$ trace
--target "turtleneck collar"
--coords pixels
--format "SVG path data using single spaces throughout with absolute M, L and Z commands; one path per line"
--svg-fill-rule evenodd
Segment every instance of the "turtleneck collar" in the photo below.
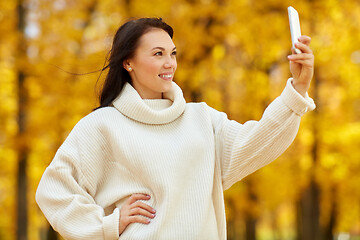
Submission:
M 132 119 L 143 123 L 150 124 L 164 124 L 169 123 L 175 120 L 184 112 L 186 103 L 181 89 L 176 83 L 172 82 L 172 87 L 170 91 L 163 94 L 164 99 L 153 99 L 149 100 L 141 98 L 137 91 L 128 83 L 126 83 L 118 97 L 113 101 L 113 105 L 124 115 Z

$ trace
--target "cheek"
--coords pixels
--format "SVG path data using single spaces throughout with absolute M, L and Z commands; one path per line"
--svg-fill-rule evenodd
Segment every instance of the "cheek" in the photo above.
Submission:
M 161 65 L 162 64 L 157 63 L 156 61 L 152 60 L 149 59 L 149 60 L 144 61 L 142 65 L 143 67 L 144 72 L 149 73 L 154 73 L 158 74 L 159 69 Z

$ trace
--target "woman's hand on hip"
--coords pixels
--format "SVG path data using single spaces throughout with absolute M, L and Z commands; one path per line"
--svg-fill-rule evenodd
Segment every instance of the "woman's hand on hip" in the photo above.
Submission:
M 156 213 L 155 209 L 154 209 L 148 205 L 138 200 L 149 200 L 150 196 L 145 194 L 137 193 L 138 194 L 133 194 L 129 197 L 121 208 L 120 210 L 119 233 L 120 234 L 124 233 L 123 232 L 129 224 L 134 223 L 138 223 L 149 224 L 150 222 L 151 221 L 147 218 L 154 218 Z
M 296 48 L 300 50 L 303 53 L 296 54 L 293 48 L 292 50 L 292 55 L 289 55 L 288 58 L 290 61 L 290 70 L 293 76 L 293 81 L 292 83 L 294 87 L 301 95 L 305 96 L 305 94 L 309 88 L 311 80 L 313 76 L 314 70 L 314 56 L 312 51 L 309 46 L 311 41 L 310 37 L 304 35 L 299 38 L 299 42 L 295 44 Z

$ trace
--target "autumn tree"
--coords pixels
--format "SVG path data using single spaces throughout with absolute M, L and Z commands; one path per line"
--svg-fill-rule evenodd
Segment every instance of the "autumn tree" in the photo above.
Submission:
M 302 33 L 312 36 L 311 45 L 315 55 L 315 74 L 309 94 L 317 102 L 317 109 L 303 117 L 298 136 L 292 145 L 279 159 L 244 179 L 225 192 L 226 209 L 228 221 L 228 239 L 330 239 L 340 232 L 348 232 L 353 235 L 359 234 L 360 220 L 359 162 L 360 154 L 360 77 L 360 17 L 360 3 L 354 0 L 332 1 L 295 1 L 191 0 L 154 1 L 136 0 L 80 0 L 76 1 L 64 0 L 10 0 L 0 2 L 0 98 L 2 102 L 0 107 L 0 214 L 5 217 L 0 218 L 0 239 L 13 239 L 19 229 L 19 239 L 30 239 L 44 239 L 54 233 L 36 205 L 34 197 L 37 185 L 44 170 L 76 122 L 97 106 L 95 86 L 100 87 L 107 72 L 100 73 L 111 45 L 112 37 L 119 26 L 131 17 L 157 16 L 162 18 L 175 29 L 174 39 L 178 52 L 178 68 L 174 79 L 182 88 L 187 101 L 204 101 L 210 106 L 227 113 L 229 118 L 242 123 L 248 120 L 259 120 L 266 106 L 281 93 L 290 74 L 287 58 L 291 48 L 286 6 L 292 5 L 299 11 Z

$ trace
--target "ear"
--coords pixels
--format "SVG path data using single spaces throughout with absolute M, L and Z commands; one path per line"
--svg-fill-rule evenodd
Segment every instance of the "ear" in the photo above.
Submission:
M 130 62 L 128 60 L 124 60 L 123 63 L 123 68 L 128 71 L 130 72 L 132 69 L 130 65 Z

